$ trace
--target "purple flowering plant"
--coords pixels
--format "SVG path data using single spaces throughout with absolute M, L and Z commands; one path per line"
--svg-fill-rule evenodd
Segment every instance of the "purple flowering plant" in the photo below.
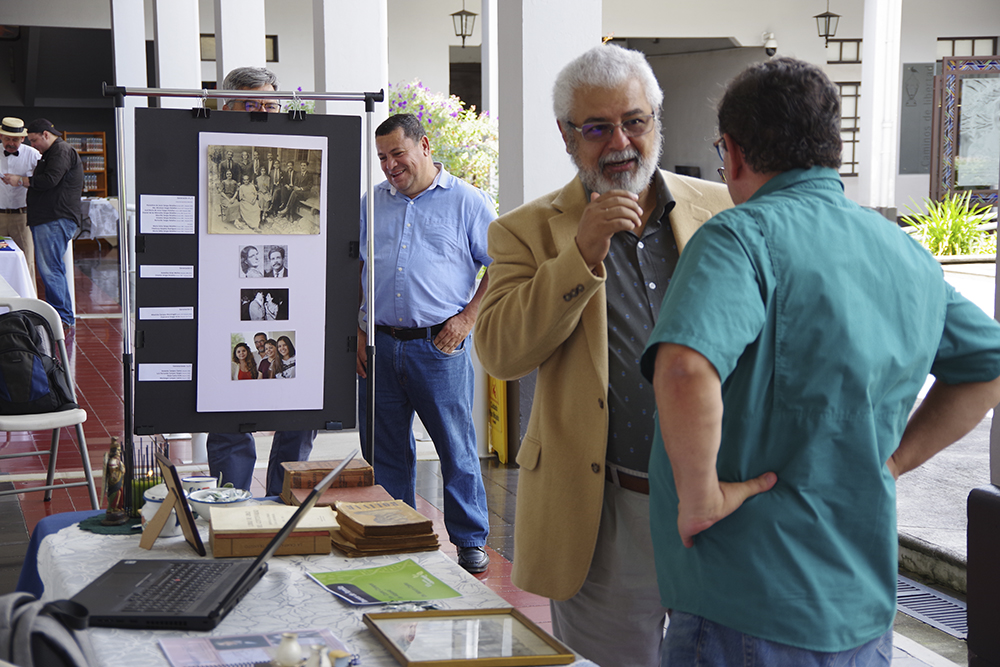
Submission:
M 487 113 L 477 113 L 474 106 L 466 108 L 460 97 L 433 92 L 418 80 L 407 83 L 389 85 L 388 90 L 389 115 L 400 113 L 411 113 L 422 123 L 431 143 L 434 159 L 442 163 L 450 173 L 467 181 L 487 192 L 493 199 L 494 203 L 498 201 L 497 167 L 498 151 L 498 121 Z

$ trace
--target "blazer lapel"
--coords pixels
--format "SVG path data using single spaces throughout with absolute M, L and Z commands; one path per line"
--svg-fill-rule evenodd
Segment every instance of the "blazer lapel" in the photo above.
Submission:
M 673 173 L 662 171 L 663 175 L 668 188 L 675 199 L 676 204 L 669 216 L 671 225 L 677 242 L 678 252 L 682 252 L 686 244 L 702 224 L 712 217 L 712 212 L 692 202 L 701 199 L 701 192 L 691 184 L 678 178 Z

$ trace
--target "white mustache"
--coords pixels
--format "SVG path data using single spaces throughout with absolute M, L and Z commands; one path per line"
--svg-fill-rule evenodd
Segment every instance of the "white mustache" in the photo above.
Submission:
M 599 159 L 598 165 L 601 170 L 608 164 L 611 163 L 621 162 L 634 159 L 641 165 L 642 161 L 642 157 L 638 150 L 632 148 L 607 154 Z

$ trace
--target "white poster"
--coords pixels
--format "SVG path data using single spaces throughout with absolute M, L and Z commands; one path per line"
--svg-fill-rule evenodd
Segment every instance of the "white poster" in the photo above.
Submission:
M 203 133 L 199 134 L 199 291 L 197 405 L 198 412 L 296 410 L 321 409 L 323 404 L 326 289 L 327 179 L 328 144 L 325 136 L 303 136 Z

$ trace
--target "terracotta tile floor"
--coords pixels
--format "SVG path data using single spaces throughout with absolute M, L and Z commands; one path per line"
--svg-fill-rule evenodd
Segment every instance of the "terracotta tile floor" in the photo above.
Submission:
M 118 267 L 116 250 L 90 243 L 76 243 L 75 273 L 78 320 L 76 330 L 67 339 L 71 367 L 75 373 L 79 403 L 90 415 L 84 427 L 92 468 L 99 470 L 112 436 L 122 437 L 124 416 L 122 364 L 122 323 L 118 301 Z M 476 577 L 547 630 L 552 631 L 547 599 L 520 590 L 510 583 L 510 562 L 491 547 L 487 547 L 491 560 L 490 569 Z M 43 517 L 62 512 L 91 509 L 85 487 L 54 491 L 52 501 L 45 503 L 41 492 L 19 494 L 18 498 L 28 532 Z M 0 433 L 0 453 L 47 450 L 49 446 L 48 432 L 23 433 Z M 81 473 L 82 467 L 73 429 L 62 429 L 56 473 Z M 0 461 L 0 474 L 37 473 L 45 471 L 43 458 L 26 457 L 19 459 Z M 443 514 L 428 500 L 418 496 L 417 509 L 435 522 L 435 531 L 444 536 Z M 497 500 L 496 509 L 491 497 L 491 512 L 499 516 L 511 515 L 508 501 Z M 262 468 L 256 475 L 251 491 L 256 495 L 264 495 L 264 472 Z M 173 445 L 171 454 L 178 462 L 187 455 L 182 441 Z M 455 557 L 455 547 L 447 543 L 443 548 L 446 554 Z M 487 475 L 495 464 L 483 464 Z M 28 482 L 14 482 L 15 488 L 27 486 Z

